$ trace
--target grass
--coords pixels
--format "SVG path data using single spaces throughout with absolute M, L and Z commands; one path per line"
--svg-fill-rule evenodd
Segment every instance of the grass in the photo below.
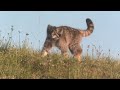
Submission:
M 43 58 L 42 56 L 41 58 L 41 52 L 28 47 L 27 46 L 25 41 L 21 47 L 20 44 L 21 46 L 20 42 L 19 45 L 20 47 L 15 47 L 15 45 L 12 45 L 11 41 L 12 37 L 10 36 L 7 40 L 3 39 L 1 40 L 0 45 L 0 79 L 119 79 L 120 77 L 120 61 L 118 60 L 114 60 L 114 59 L 110 57 L 110 49 L 108 56 L 105 56 L 101 49 L 100 48 L 99 46 L 98 50 L 93 44 L 92 51 L 92 55 L 89 55 L 90 46 L 88 46 L 86 54 L 82 59 L 82 63 L 80 63 L 75 59 L 71 57 L 72 58 L 65 58 L 61 55 L 57 54 L 52 54 Z M 11 33 L 12 35 L 12 30 Z
M 54 54 L 43 58 L 40 56 L 40 52 L 33 52 L 29 50 L 12 49 L 12 50 L 6 52 L 8 53 L 0 53 L 0 78 L 3 79 L 5 78 L 10 79 L 112 79 L 112 78 L 116 79 L 120 78 L 120 66 L 119 61 L 107 59 L 108 58 L 98 59 L 92 59 L 89 57 L 84 57 L 83 62 L 80 64 L 76 59 L 70 58 L 66 59 L 64 58 L 60 55 Z

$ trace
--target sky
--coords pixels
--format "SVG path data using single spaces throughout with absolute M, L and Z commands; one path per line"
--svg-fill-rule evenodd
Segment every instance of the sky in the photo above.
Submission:
M 10 33 L 11 29 L 11 25 L 15 26 L 14 27 L 13 35 L 13 43 L 18 44 L 19 39 L 19 35 L 18 31 L 20 31 L 20 37 L 21 43 L 25 38 L 26 33 L 30 34 L 27 36 L 29 39 L 29 43 L 33 42 L 32 43 L 30 46 L 33 48 L 38 49 L 43 47 L 43 44 L 45 40 L 46 36 L 47 25 L 49 24 L 55 26 L 62 26 L 60 25 L 69 26 L 75 28 L 82 29 L 86 29 L 87 27 L 86 22 L 86 18 L 90 18 L 93 22 L 95 27 L 94 32 L 88 37 L 83 38 L 81 44 L 83 48 L 83 53 L 86 52 L 87 47 L 89 44 L 91 48 L 93 44 L 94 45 L 97 47 L 99 47 L 100 46 L 103 51 L 107 53 L 108 53 L 109 49 L 110 49 L 112 56 L 113 54 L 116 58 L 120 51 L 120 11 L 0 11 L 0 38 L 5 37 L 7 38 L 8 33 Z

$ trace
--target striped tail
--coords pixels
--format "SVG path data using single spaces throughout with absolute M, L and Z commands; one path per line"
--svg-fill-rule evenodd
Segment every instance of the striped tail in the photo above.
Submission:
M 91 19 L 87 18 L 86 21 L 87 25 L 87 29 L 85 30 L 80 30 L 80 35 L 81 33 L 82 37 L 86 37 L 90 35 L 91 35 L 92 31 L 93 33 L 94 25 Z

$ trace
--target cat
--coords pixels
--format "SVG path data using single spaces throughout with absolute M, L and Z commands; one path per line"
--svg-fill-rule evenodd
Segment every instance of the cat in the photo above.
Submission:
M 68 48 L 73 55 L 75 59 L 76 58 L 79 59 L 77 60 L 81 62 L 81 58 L 82 48 L 80 47 L 80 43 L 82 39 L 82 37 L 86 37 L 92 34 L 90 33 L 93 33 L 94 27 L 94 25 L 91 19 L 87 18 L 86 21 L 87 25 L 87 29 L 85 30 L 77 29 L 67 26 L 60 26 L 58 27 L 50 25 L 47 26 L 47 36 L 45 41 L 44 44 L 42 51 L 42 57 L 46 56 L 49 52 L 52 47 L 54 46 L 58 47 L 61 51 L 62 54 L 66 57 L 68 56 L 67 52 L 68 50 Z

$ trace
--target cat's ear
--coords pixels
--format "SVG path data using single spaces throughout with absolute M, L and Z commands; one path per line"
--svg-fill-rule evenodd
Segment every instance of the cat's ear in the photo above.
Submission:
M 49 34 L 51 31 L 51 27 L 53 27 L 49 24 L 47 27 L 47 33 Z
M 56 29 L 56 27 L 49 24 L 48 23 L 47 29 L 50 30 Z
M 50 28 L 51 26 L 52 25 L 48 24 L 47 28 Z

